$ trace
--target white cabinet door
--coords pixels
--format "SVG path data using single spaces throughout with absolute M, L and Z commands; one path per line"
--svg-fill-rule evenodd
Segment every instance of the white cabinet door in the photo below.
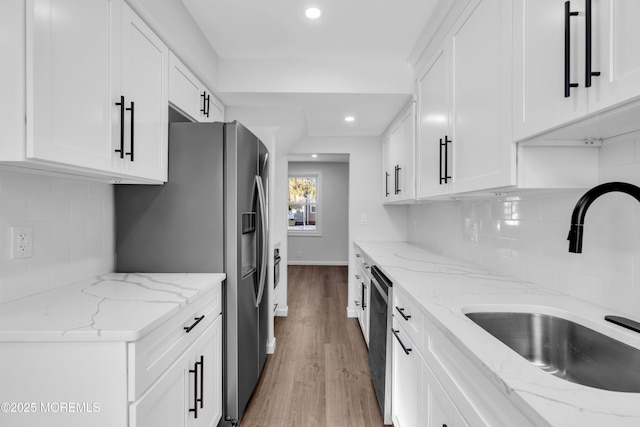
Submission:
M 450 94 L 449 79 L 450 71 L 447 44 L 445 41 L 435 53 L 424 74 L 418 81 L 418 100 L 419 106 L 417 156 L 418 163 L 417 170 L 417 198 L 423 198 L 447 193 L 448 188 L 445 170 L 445 148 L 449 154 L 449 145 L 442 145 L 452 137 L 449 120 L 450 116 Z
M 194 426 L 216 426 L 222 414 L 222 315 L 218 317 L 201 335 L 142 396 L 130 406 L 130 427 L 150 427 L 165 426 L 169 427 Z
M 124 3 L 122 18 L 122 84 L 126 107 L 124 125 L 127 130 L 125 134 L 123 172 L 129 175 L 163 181 L 167 180 L 168 102 L 168 48 L 129 6 Z
M 0 159 L 11 160 L 20 160 L 24 154 L 25 128 L 25 99 L 24 95 L 25 81 L 25 33 L 24 29 L 25 15 L 24 0 L 5 0 L 0 3 L 0 49 L 0 55 L 3 59 L 0 63 L 0 94 L 0 129 L 2 129 L 2 136 L 0 136 Z
M 471 2 L 452 30 L 451 41 L 451 50 L 453 69 L 453 126 L 454 132 L 452 140 L 453 162 L 451 174 L 453 179 L 452 192 L 457 193 L 515 185 L 515 148 L 511 140 L 511 1 L 501 0 L 476 0 Z
M 467 423 L 433 373 L 426 362 L 423 362 L 422 375 L 423 392 L 428 393 L 429 397 L 428 413 L 425 413 L 426 425 L 430 427 L 468 427 Z
M 114 169 L 111 145 L 112 131 L 112 118 L 118 111 L 113 101 L 119 88 L 117 82 L 117 69 L 111 59 L 119 48 L 118 34 L 112 30 L 120 15 L 121 1 L 28 0 L 26 11 L 27 59 L 26 106 L 27 128 L 26 156 L 33 159 L 49 161 L 108 171 Z
M 210 95 L 210 98 L 207 98 L 208 102 L 208 107 L 207 105 L 209 116 L 203 121 L 214 122 L 223 122 L 225 119 L 225 108 L 223 104 L 219 100 L 213 96 L 210 91 L 207 91 L 207 95 Z
M 131 404 L 129 414 L 129 427 L 154 427 L 161 426 L 184 427 L 186 423 L 189 405 L 193 405 L 193 400 L 188 401 L 189 371 L 189 362 L 191 354 L 185 354 L 172 365 L 149 389 L 139 400 Z
M 638 40 L 640 40 L 640 26 L 637 21 L 640 14 L 640 3 L 636 0 L 587 0 L 592 2 L 592 71 L 602 73 L 592 78 L 592 87 L 588 89 L 589 103 L 589 111 L 594 112 L 633 98 L 640 96 L 640 56 L 638 52 Z
M 198 397 L 196 401 L 198 405 L 198 415 L 197 419 L 192 412 L 189 417 L 190 425 L 195 426 L 209 427 L 217 425 L 222 415 L 222 316 L 218 316 L 214 323 L 203 334 L 203 335 L 194 346 L 195 362 L 201 364 L 197 366 L 200 371 L 198 386 L 198 390 L 193 389 L 198 392 Z M 193 380 L 193 373 L 190 380 Z
M 394 319 L 393 326 L 394 334 L 392 338 L 393 344 L 392 406 L 393 421 L 396 427 L 425 427 L 423 408 L 427 405 L 426 395 L 422 394 L 422 370 L 423 360 L 413 343 Z
M 569 20 L 570 29 L 569 58 L 569 83 L 576 83 L 580 86 L 569 89 L 569 96 L 565 97 L 565 0 L 515 0 L 514 4 L 514 86 L 514 127 L 513 131 L 515 140 L 520 140 L 560 125 L 587 114 L 586 95 L 584 88 L 584 50 L 580 48 L 584 37 L 584 19 L 580 16 L 571 16 Z M 584 10 L 582 1 L 570 1 L 571 11 Z
M 205 105 L 206 95 L 203 90 L 200 82 L 182 62 L 170 51 L 169 64 L 169 102 L 181 112 L 194 121 L 201 121 Z
M 415 103 L 412 102 L 394 121 L 388 134 L 383 143 L 383 159 L 384 181 L 383 195 L 385 202 L 401 202 L 415 199 Z

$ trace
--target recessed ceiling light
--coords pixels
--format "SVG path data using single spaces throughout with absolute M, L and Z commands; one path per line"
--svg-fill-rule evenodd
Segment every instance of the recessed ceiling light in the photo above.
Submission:
M 355 117 L 353 116 L 347 116 L 343 119 L 347 122 L 351 122 L 355 121 Z
M 316 158 L 319 156 L 316 154 L 312 154 L 311 156 L 312 158 Z
M 310 19 L 318 19 L 322 14 L 321 10 L 315 7 L 310 7 L 305 10 L 305 15 Z

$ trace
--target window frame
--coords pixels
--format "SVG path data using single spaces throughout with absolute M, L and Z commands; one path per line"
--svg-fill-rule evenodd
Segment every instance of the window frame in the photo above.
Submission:
M 300 230 L 290 229 L 287 222 L 287 232 L 289 236 L 306 237 L 321 237 L 322 233 L 321 229 L 322 219 L 321 214 L 322 210 L 321 206 L 322 202 L 322 172 L 317 170 L 315 171 L 289 173 L 287 181 L 288 183 L 289 178 L 315 178 L 316 182 L 315 223 L 315 230 Z M 287 191 L 287 204 L 288 206 L 289 195 Z

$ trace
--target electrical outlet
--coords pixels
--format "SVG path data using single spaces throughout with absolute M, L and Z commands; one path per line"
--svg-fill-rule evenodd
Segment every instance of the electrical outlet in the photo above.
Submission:
M 32 231 L 31 227 L 11 227 L 11 259 L 17 259 L 28 258 L 32 256 Z
M 471 241 L 476 242 L 478 242 L 478 230 L 479 226 L 477 222 L 473 222 L 472 224 L 471 222 L 471 233 L 470 237 Z

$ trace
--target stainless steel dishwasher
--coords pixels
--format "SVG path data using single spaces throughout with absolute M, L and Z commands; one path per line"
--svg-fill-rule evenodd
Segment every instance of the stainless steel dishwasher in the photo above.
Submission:
M 391 311 L 389 301 L 392 301 L 392 283 L 377 266 L 371 266 L 370 310 L 369 349 L 368 361 L 372 379 L 379 407 L 385 424 L 391 424 L 391 354 L 392 350 L 390 328 Z

